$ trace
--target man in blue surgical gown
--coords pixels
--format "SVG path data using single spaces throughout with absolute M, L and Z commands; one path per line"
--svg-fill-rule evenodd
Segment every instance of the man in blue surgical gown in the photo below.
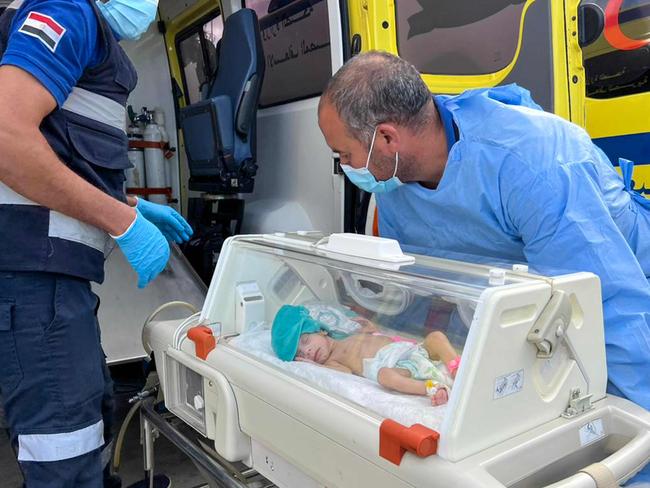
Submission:
M 376 194 L 380 235 L 397 239 L 407 251 L 437 255 L 451 252 L 526 263 L 537 269 L 561 269 L 565 271 L 591 271 L 601 278 L 609 380 L 608 391 L 650 408 L 650 202 L 631 190 L 629 171 L 625 182 L 620 178 L 605 155 L 596 147 L 583 129 L 543 110 L 533 102 L 528 92 L 514 85 L 467 92 L 459 96 L 432 96 L 412 65 L 388 53 L 370 52 L 355 57 L 333 76 L 324 92 L 319 107 L 319 124 L 329 146 L 340 155 L 342 168 L 350 180 L 360 188 Z

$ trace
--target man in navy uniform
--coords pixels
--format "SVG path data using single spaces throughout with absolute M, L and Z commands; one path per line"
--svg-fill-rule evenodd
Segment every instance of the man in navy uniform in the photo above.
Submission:
M 15 0 L 0 17 L 0 335 L 0 387 L 13 442 L 27 488 L 102 487 L 104 428 L 101 405 L 109 399 L 112 387 L 101 347 L 96 317 L 97 297 L 91 292 L 90 281 L 102 283 L 104 258 L 115 240 L 138 275 L 140 288 L 146 286 L 165 266 L 170 254 L 168 240 L 180 242 L 189 238 L 192 229 L 172 208 L 125 196 L 123 188 L 125 169 L 129 166 L 125 128 L 127 97 L 137 83 L 136 71 L 118 42 L 122 39 L 137 39 L 155 18 L 158 0 L 110 0 L 104 3 L 91 0 Z

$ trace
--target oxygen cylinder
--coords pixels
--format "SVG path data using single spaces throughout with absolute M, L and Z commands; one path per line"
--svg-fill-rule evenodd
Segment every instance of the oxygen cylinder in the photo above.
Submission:
M 126 170 L 126 188 L 145 188 L 145 163 L 144 152 L 142 148 L 133 148 L 129 147 L 128 154 L 128 158 L 133 166 L 132 168 Z M 129 126 L 127 132 L 129 141 L 142 141 L 142 130 L 136 126 Z
M 169 145 L 169 137 L 165 125 L 165 116 L 163 110 L 158 107 L 154 111 L 154 122 L 158 125 L 161 135 L 161 140 L 164 145 Z M 164 163 L 165 173 L 165 187 L 172 187 L 171 169 L 170 160 L 165 159 Z
M 165 175 L 165 161 L 163 149 L 159 147 L 153 148 L 145 148 L 144 153 L 146 172 L 146 182 L 147 188 L 166 188 Z M 144 129 L 143 138 L 145 142 L 161 143 L 162 137 L 159 126 L 153 121 L 153 117 L 150 117 Z M 164 204 L 168 204 L 166 195 L 149 195 L 149 200 L 155 203 Z

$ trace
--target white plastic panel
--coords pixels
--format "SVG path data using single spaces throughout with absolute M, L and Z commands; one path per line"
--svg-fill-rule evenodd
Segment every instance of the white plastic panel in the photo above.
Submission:
M 601 308 L 597 277 L 585 273 L 562 277 L 558 280 L 517 286 L 494 287 L 484 292 L 463 353 L 464 366 L 457 377 L 449 406 L 449 414 L 442 425 L 440 455 L 451 461 L 457 461 L 532 428 L 559 417 L 567 409 L 572 388 L 579 388 L 582 395 L 592 394 L 594 400 L 604 398 L 606 382 L 605 374 L 606 370 Z M 550 359 L 538 358 L 536 347 L 527 341 L 528 335 L 551 297 L 551 293 L 561 289 L 570 293 L 572 301 L 572 320 L 567 333 L 570 345 L 565 347 L 562 340 Z

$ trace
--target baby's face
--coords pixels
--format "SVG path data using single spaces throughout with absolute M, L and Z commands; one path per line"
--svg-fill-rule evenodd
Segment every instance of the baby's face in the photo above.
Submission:
M 320 333 L 307 333 L 301 335 L 296 356 L 296 358 L 304 359 L 318 363 L 323 364 L 327 361 L 331 353 L 329 341 L 327 340 L 326 336 Z

